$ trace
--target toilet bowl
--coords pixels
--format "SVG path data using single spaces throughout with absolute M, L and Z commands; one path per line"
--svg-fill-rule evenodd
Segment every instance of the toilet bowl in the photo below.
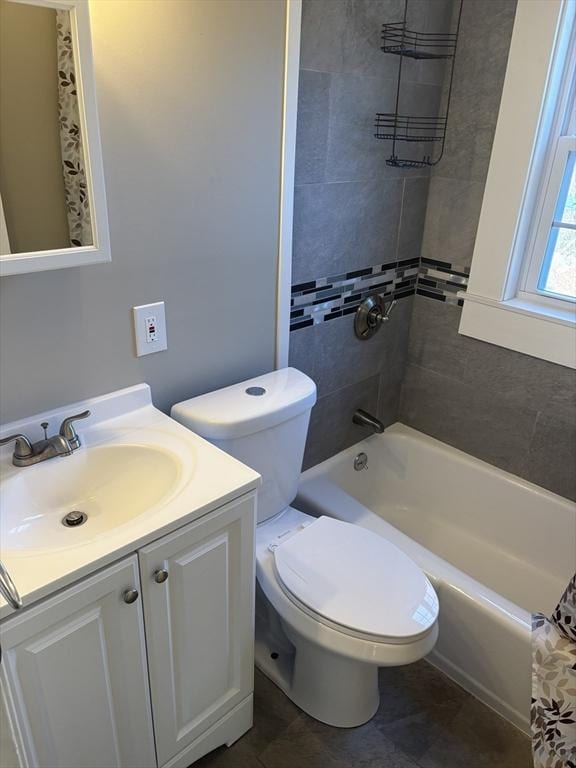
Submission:
M 273 519 L 259 525 L 256 534 L 256 565 L 258 586 L 256 634 L 257 664 L 299 707 L 322 722 L 342 727 L 357 726 L 369 720 L 377 710 L 379 702 L 378 667 L 408 664 L 418 660 L 431 651 L 437 639 L 438 601 L 432 585 L 416 565 L 396 547 L 378 535 L 357 526 L 324 517 L 314 518 L 290 507 Z
M 173 407 L 171 416 L 260 472 L 264 480 L 258 501 L 258 523 L 256 531 L 256 613 L 255 662 L 301 709 L 322 722 L 339 727 L 353 727 L 367 722 L 375 713 L 379 705 L 378 667 L 409 664 L 430 653 L 437 639 L 438 599 L 426 575 L 397 547 L 379 535 L 357 526 L 324 516 L 315 518 L 289 506 L 296 495 L 310 413 L 316 397 L 315 384 L 301 372 L 288 368 L 180 403 Z

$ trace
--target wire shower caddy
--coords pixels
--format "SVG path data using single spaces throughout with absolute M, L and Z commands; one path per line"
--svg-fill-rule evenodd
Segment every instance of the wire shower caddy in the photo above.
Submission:
M 444 150 L 453 81 L 455 59 L 462 12 L 463 0 L 459 0 L 459 7 L 455 32 L 435 33 L 420 32 L 408 29 L 407 22 L 408 0 L 405 0 L 403 21 L 382 24 L 381 49 L 384 53 L 397 55 L 399 60 L 395 107 L 393 113 L 377 113 L 375 120 L 375 138 L 392 141 L 392 149 L 390 157 L 386 161 L 386 165 L 403 168 L 421 168 L 436 165 L 442 157 Z M 449 82 L 445 110 L 444 114 L 439 116 L 422 116 L 402 114 L 400 108 L 403 62 L 405 58 L 437 60 L 446 60 L 450 62 Z M 429 149 L 425 146 L 421 159 L 399 156 L 397 144 L 406 144 L 431 145 Z

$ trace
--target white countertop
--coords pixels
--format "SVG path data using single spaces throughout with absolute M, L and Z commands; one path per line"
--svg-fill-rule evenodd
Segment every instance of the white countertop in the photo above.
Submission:
M 11 464 L 13 445 L 0 449 L 0 516 L 3 511 L 2 483 L 17 476 L 24 482 L 35 472 L 41 472 L 50 462 L 61 462 L 72 473 L 82 460 L 82 451 L 98 445 L 152 445 L 178 456 L 181 461 L 181 469 L 173 491 L 156 506 L 115 527 L 87 539 L 84 534 L 81 545 L 74 541 L 75 529 L 62 528 L 62 542 L 70 534 L 70 543 L 56 548 L 8 548 L 0 538 L 0 556 L 22 597 L 24 608 L 83 577 L 240 496 L 255 491 L 262 481 L 257 473 L 171 419 L 152 405 L 149 386 L 142 384 L 101 397 L 81 402 L 2 427 L 0 437 L 15 432 L 24 432 L 34 441 L 42 436 L 39 425 L 41 421 L 51 421 L 51 433 L 65 416 L 90 408 L 92 416 L 76 425 L 83 445 L 72 456 L 52 459 L 31 467 L 17 468 Z M 0 619 L 16 612 L 0 596 Z

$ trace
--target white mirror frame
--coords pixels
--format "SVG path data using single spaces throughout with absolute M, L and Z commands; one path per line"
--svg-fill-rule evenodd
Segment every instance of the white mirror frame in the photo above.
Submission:
M 81 128 L 85 159 L 85 169 L 93 233 L 94 245 L 87 246 L 0 255 L 0 276 L 66 268 L 110 261 L 110 249 L 107 208 L 94 75 L 88 0 L 8 0 L 12 2 L 47 7 L 70 12 Z

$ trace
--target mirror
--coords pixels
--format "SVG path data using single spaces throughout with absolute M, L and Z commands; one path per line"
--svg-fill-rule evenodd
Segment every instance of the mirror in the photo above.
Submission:
M 0 274 L 10 274 L 106 261 L 110 258 L 104 188 L 93 76 L 88 4 L 85 0 L 0 0 Z

